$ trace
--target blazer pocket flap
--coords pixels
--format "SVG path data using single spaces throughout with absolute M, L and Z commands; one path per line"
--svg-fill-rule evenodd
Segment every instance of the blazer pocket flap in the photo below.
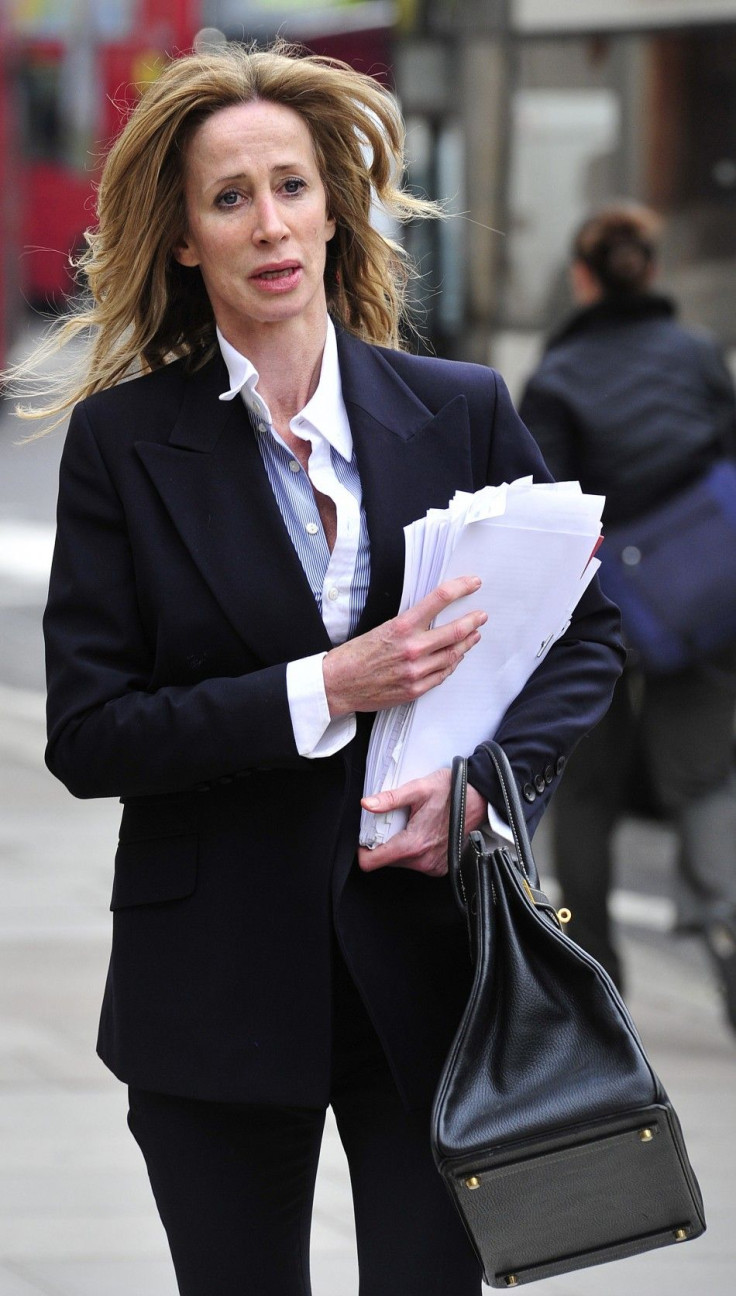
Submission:
M 197 836 L 193 834 L 120 841 L 115 858 L 115 875 L 110 907 L 113 911 L 131 906 L 152 904 L 185 897 L 193 893 L 196 885 L 198 846 Z

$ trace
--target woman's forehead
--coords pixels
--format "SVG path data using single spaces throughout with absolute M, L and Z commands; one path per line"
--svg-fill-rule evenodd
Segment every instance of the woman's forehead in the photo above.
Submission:
M 273 165 L 281 156 L 286 163 L 292 154 L 295 161 L 315 161 L 314 147 L 310 130 L 304 118 L 289 106 L 262 100 L 255 100 L 250 102 L 232 105 L 219 109 L 204 120 L 192 135 L 186 150 L 187 163 L 199 169 L 218 169 L 230 159 L 251 159 L 255 162 L 267 160 Z

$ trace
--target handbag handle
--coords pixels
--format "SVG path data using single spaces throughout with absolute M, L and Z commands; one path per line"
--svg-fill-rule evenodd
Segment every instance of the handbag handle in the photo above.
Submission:
M 461 858 L 465 833 L 465 814 L 467 787 L 467 758 L 457 755 L 452 761 L 448 837 L 448 871 L 454 898 L 459 908 L 464 911 L 467 905 L 467 900 L 461 868 Z
M 498 743 L 492 740 L 482 744 L 490 756 L 503 796 L 507 819 L 512 833 L 519 865 L 531 888 L 538 891 L 540 883 L 517 787 L 507 756 Z M 467 788 L 467 758 L 455 757 L 452 761 L 448 842 L 448 870 L 454 895 L 459 907 L 464 910 L 466 906 L 466 893 L 462 874 L 461 861 L 465 831 L 465 819 Z

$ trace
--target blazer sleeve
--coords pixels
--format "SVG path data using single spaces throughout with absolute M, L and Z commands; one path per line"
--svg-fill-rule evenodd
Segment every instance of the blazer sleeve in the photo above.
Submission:
M 625 659 L 618 610 L 602 593 L 595 577 L 577 607 L 568 630 L 555 644 L 508 709 L 494 737 L 507 753 L 521 791 L 530 832 L 535 828 L 563 772 L 566 760 L 580 739 L 596 726 L 607 710 Z M 499 379 L 488 473 L 489 482 L 508 480 L 532 473 L 538 483 L 553 480 L 536 444 L 514 408 L 504 384 Z M 468 779 L 504 817 L 504 808 L 489 753 L 481 742 L 469 758 Z
M 286 691 L 286 662 L 235 677 L 211 678 L 190 686 L 150 687 L 154 647 L 148 640 L 137 602 L 135 572 L 123 506 L 81 404 L 73 413 L 61 461 L 56 540 L 44 626 L 47 672 L 48 768 L 78 797 L 145 795 L 175 792 L 229 778 L 256 765 L 292 765 L 298 762 Z
M 522 421 L 531 432 L 542 453 L 545 463 L 557 481 L 576 480 L 579 474 L 578 463 L 578 441 L 573 413 L 562 396 L 545 379 L 544 372 L 538 371 L 528 382 L 520 403 L 519 412 Z

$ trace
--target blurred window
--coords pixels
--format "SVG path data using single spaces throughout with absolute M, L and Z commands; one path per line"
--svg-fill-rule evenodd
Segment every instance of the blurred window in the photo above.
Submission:
M 505 329 L 548 330 L 571 308 L 565 271 L 571 232 L 589 210 L 623 195 L 656 207 L 665 217 L 662 285 L 678 299 L 686 322 L 704 324 L 731 347 L 736 341 L 736 22 L 668 32 L 525 39 L 518 43 L 516 87 L 511 106 L 512 123 L 508 185 L 508 222 L 502 320 Z
M 51 56 L 32 52 L 21 58 L 18 70 L 18 85 L 21 120 L 21 152 L 25 157 L 40 161 L 64 161 L 66 154 L 65 131 L 61 108 L 60 84 L 61 80 L 61 69 L 59 61 Z
M 418 333 L 424 341 L 444 354 L 448 354 L 462 325 L 464 305 L 464 142 L 461 126 L 452 117 L 436 118 L 420 114 L 408 114 L 407 119 L 407 153 L 409 189 L 417 196 L 439 199 L 448 219 L 411 222 L 404 230 L 404 243 L 420 277 L 412 281 L 410 291 Z

